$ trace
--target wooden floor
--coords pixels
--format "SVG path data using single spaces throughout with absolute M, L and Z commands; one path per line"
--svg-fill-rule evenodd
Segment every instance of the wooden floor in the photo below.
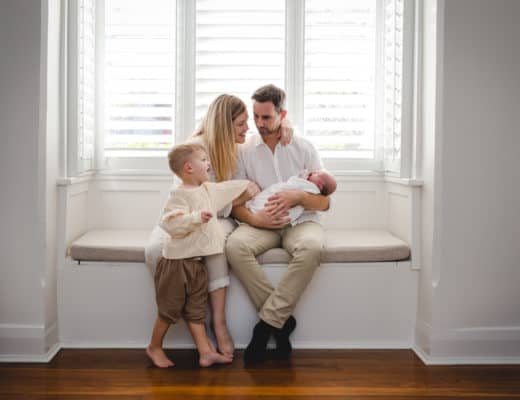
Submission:
M 448 399 L 456 398 L 477 399 L 505 399 L 520 398 L 520 366 L 426 366 L 409 350 L 295 350 L 291 361 L 281 361 L 270 360 L 261 366 L 244 369 L 241 352 L 237 352 L 236 360 L 230 365 L 202 369 L 198 368 L 195 350 L 168 351 L 177 366 L 167 370 L 154 369 L 147 359 L 143 350 L 61 350 L 50 364 L 0 364 L 0 399 L 100 399 L 123 400 L 152 399 L 192 399 L 213 398 L 254 399 L 258 398 L 283 399 Z

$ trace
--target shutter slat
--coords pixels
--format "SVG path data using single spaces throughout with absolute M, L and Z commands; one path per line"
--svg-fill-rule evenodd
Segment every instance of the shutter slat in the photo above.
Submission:
M 374 60 L 375 38 L 375 1 L 306 0 L 305 39 L 304 128 L 306 137 L 312 140 L 318 149 L 346 156 L 346 152 L 353 157 L 374 157 L 374 120 L 373 107 L 375 84 L 375 67 Z
M 83 0 L 80 2 L 79 17 L 79 34 L 80 38 L 79 55 L 79 80 L 78 84 L 79 94 L 79 113 L 78 118 L 79 122 L 78 143 L 78 150 L 79 170 L 88 169 L 87 165 L 91 165 L 94 157 L 95 119 L 95 101 L 96 101 L 95 88 L 95 0 Z
M 251 103 L 250 97 L 257 88 L 268 83 L 273 83 L 283 87 L 284 78 L 285 28 L 285 3 L 278 0 L 255 2 L 248 2 L 233 0 L 198 0 L 196 7 L 196 26 L 195 117 L 197 125 L 215 97 L 223 93 L 233 94 L 243 99 L 249 107 Z M 253 121 L 249 121 L 249 126 L 254 127 Z
M 303 111 L 304 133 L 324 153 L 356 158 L 373 158 L 375 153 L 375 98 L 376 0 L 305 0 Z M 175 112 L 176 31 L 175 0 L 111 0 L 105 2 L 105 90 L 107 147 L 132 148 L 138 142 L 144 146 L 161 146 L 167 137 L 172 143 Z M 284 87 L 285 66 L 286 2 L 275 0 L 252 2 L 240 0 L 196 0 L 195 61 L 195 118 L 198 123 L 216 96 L 223 93 L 235 94 L 251 105 L 250 96 L 255 89 L 269 82 Z M 384 70 L 383 107 L 385 145 L 384 157 L 394 159 L 400 157 L 402 97 L 402 42 L 403 0 L 382 0 L 384 21 L 382 46 Z M 94 108 L 87 103 L 95 101 L 95 46 L 93 0 L 82 0 L 90 14 L 84 16 L 81 45 L 84 59 L 80 72 L 84 118 L 81 123 L 87 135 L 93 132 Z M 92 140 L 87 137 L 80 142 L 86 147 Z
M 384 161 L 386 170 L 395 170 L 400 159 L 401 155 L 401 129 L 402 107 L 402 70 L 403 66 L 402 62 L 403 50 L 403 0 L 385 0 L 384 13 L 384 74 L 385 78 L 384 93 L 384 119 L 383 123 L 384 135 Z
M 111 0 L 105 2 L 105 101 L 106 105 L 105 126 L 105 147 L 112 149 L 117 148 L 158 148 L 170 146 L 173 141 L 173 132 L 175 111 L 175 59 L 176 55 L 175 30 L 175 14 L 176 2 L 169 0 L 152 0 L 145 2 L 137 0 Z

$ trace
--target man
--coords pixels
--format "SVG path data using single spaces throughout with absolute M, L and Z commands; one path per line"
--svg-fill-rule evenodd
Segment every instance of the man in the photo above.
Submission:
M 296 190 L 278 192 L 271 197 L 263 210 L 254 214 L 242 205 L 233 209 L 233 215 L 243 223 L 229 237 L 226 246 L 228 260 L 235 274 L 245 287 L 251 299 L 259 312 L 260 321 L 255 325 L 252 338 L 244 354 L 244 362 L 250 365 L 264 360 L 269 337 L 273 333 L 276 343 L 276 356 L 287 359 L 292 349 L 289 337 L 296 325 L 296 320 L 291 314 L 300 296 L 304 291 L 320 261 L 320 255 L 323 245 L 324 233 L 316 212 L 327 210 L 329 206 L 329 197 Z M 317 152 L 311 143 L 300 137 L 293 137 L 291 144 L 280 146 L 280 127 L 287 114 L 284 91 L 271 84 L 258 89 L 252 96 L 254 117 L 259 133 L 248 140 L 239 150 L 237 178 L 255 181 L 262 190 L 275 183 L 284 181 L 304 170 L 320 170 L 322 166 Z M 293 259 L 275 289 L 256 259 L 257 255 L 280 245 L 290 253 Z M 297 205 L 305 209 L 294 227 L 289 225 L 288 210 Z

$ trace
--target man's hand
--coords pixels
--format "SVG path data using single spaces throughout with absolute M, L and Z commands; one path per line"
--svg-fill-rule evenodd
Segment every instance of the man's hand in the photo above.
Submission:
M 209 211 L 201 211 L 201 219 L 202 223 L 207 223 L 213 216 L 213 214 Z
M 282 212 L 288 212 L 289 209 L 295 206 L 300 204 L 302 199 L 302 191 L 296 190 L 287 190 L 285 191 L 281 191 L 269 197 L 267 203 L 265 204 L 265 208 L 268 212 L 272 214 L 276 214 Z
M 276 213 L 267 211 L 266 207 L 258 212 L 251 215 L 251 219 L 250 224 L 258 228 L 271 229 L 280 229 L 286 226 L 290 221 L 289 215 L 287 211 L 277 212 Z
M 330 197 L 319 194 L 314 194 L 298 190 L 289 190 L 285 191 L 279 192 L 269 198 L 265 206 L 275 211 L 282 210 L 287 210 L 297 205 L 302 206 L 305 210 L 312 211 L 324 211 L 328 210 L 330 203 Z

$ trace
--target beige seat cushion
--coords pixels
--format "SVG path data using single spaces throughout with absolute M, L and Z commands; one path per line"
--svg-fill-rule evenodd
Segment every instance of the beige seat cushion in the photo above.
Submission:
M 409 258 L 410 254 L 409 246 L 405 242 L 384 230 L 327 230 L 324 248 L 320 259 L 324 263 L 396 261 Z M 151 231 L 146 230 L 94 230 L 88 232 L 71 244 L 70 255 L 73 260 L 96 261 L 145 262 L 144 251 Z M 287 263 L 290 259 L 289 255 L 285 250 L 278 248 L 269 250 L 258 257 L 259 262 L 263 264 L 280 264 Z
M 71 244 L 69 252 L 72 259 L 84 261 L 102 261 L 137 262 L 145 262 L 144 249 L 150 234 L 150 230 L 93 230 L 86 233 Z

